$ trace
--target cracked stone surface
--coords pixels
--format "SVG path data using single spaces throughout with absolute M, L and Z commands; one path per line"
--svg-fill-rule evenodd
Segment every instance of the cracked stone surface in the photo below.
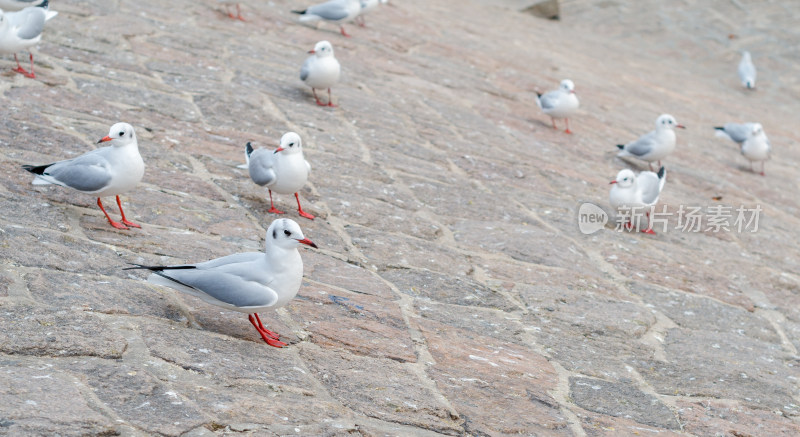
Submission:
M 266 435 L 564 436 L 675 435 L 793 436 L 800 434 L 800 250 L 796 116 L 800 111 L 800 9 L 795 2 L 574 0 L 560 2 L 560 21 L 541 20 L 515 10 L 512 2 L 469 0 L 458 2 L 413 0 L 393 1 L 368 16 L 365 29 L 348 23 L 349 39 L 328 24 L 316 29 L 297 24 L 291 10 L 308 4 L 283 0 L 242 3 L 247 22 L 229 20 L 216 0 L 139 1 L 60 0 L 35 52 L 36 81 L 12 72 L 12 56 L 0 56 L 0 381 L 0 434 L 165 436 Z M 314 222 L 298 217 L 292 196 L 276 195 L 275 200 L 320 248 L 303 250 L 304 278 L 299 294 L 285 309 L 260 315 L 290 346 L 279 350 L 265 345 L 243 314 L 224 310 L 175 291 L 147 284 L 140 272 L 122 270 L 131 263 L 184 263 L 262 249 L 265 230 L 273 219 L 265 192 L 241 168 L 245 142 L 272 148 L 289 129 L 300 133 L 313 172 L 299 194 Z M 684 125 L 675 153 L 666 159 L 668 179 L 660 202 L 670 214 L 667 231 L 654 236 L 615 232 L 612 223 L 593 235 L 581 235 L 576 220 L 581 202 L 593 202 L 607 211 L 608 182 L 623 166 L 645 167 L 615 158 L 615 145 L 646 132 L 660 113 L 670 113 Z M 119 120 L 134 124 L 147 170 L 140 186 L 122 197 L 128 218 L 144 227 L 124 232 L 110 228 L 92 197 L 54 186 L 33 187 L 20 164 L 40 164 L 85 153 Z M 307 51 L 322 38 L 331 41 L 344 70 L 332 93 L 339 108 L 318 108 L 297 75 Z M 680 206 L 761 208 L 757 231 L 680 231 L 676 214 Z M 731 121 L 761 121 L 774 149 L 764 178 L 751 172 L 734 144 L 714 137 L 712 127 Z M 564 77 L 574 80 L 582 107 L 571 121 L 572 135 L 554 130 L 534 102 L 535 92 L 553 89 Z M 751 50 L 760 74 L 757 90 L 745 91 L 735 75 L 740 50 Z M 119 215 L 112 199 L 105 200 L 111 215 Z

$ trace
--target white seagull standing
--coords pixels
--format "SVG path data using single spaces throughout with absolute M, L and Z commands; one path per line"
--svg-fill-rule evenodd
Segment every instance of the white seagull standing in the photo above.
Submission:
M 685 129 L 685 126 L 681 125 L 676 122 L 675 118 L 668 114 L 663 114 L 656 119 L 656 129 L 640 137 L 634 141 L 623 145 L 621 144 L 616 146 L 621 150 L 617 156 L 621 158 L 630 157 L 638 158 L 648 162 L 649 168 L 653 171 L 652 162 L 658 161 L 658 166 L 661 167 L 661 160 L 670 154 L 674 150 L 676 143 L 676 135 L 673 128 L 678 128 Z
M 752 62 L 751 56 L 748 51 L 742 51 L 742 58 L 738 66 L 738 73 L 742 85 L 749 89 L 754 89 L 755 87 L 757 73 L 756 68 Z
M 565 119 L 566 125 L 565 133 L 572 133 L 569 128 L 568 118 L 579 108 L 579 101 L 574 90 L 574 83 L 568 79 L 562 80 L 558 89 L 543 94 L 537 93 L 537 103 L 544 113 L 550 116 L 552 121 L 553 127 L 557 129 L 555 119 Z
M 761 161 L 761 175 L 765 176 L 764 167 L 764 162 L 770 158 L 771 146 L 761 124 L 752 122 L 743 124 L 731 123 L 727 123 L 722 127 L 715 127 L 717 136 L 728 138 L 740 145 L 742 155 L 750 161 L 751 169 L 756 172 L 752 165 L 754 161 Z
M 312 50 L 307 53 L 313 54 L 305 60 L 300 71 L 300 79 L 310 87 L 318 105 L 323 106 L 335 107 L 332 101 L 331 92 L 331 87 L 338 82 L 340 76 L 341 68 L 337 59 L 335 58 L 332 46 L 329 41 L 319 41 Z M 327 89 L 328 91 L 329 99 L 327 104 L 321 102 L 316 94 L 316 89 Z
M 361 9 L 359 13 L 354 20 L 360 27 L 365 27 L 364 14 L 368 13 L 377 8 L 379 4 L 384 4 L 388 3 L 388 0 L 360 0 Z
M 131 190 L 141 181 L 144 173 L 144 163 L 139 153 L 137 140 L 132 126 L 127 123 L 116 123 L 109 129 L 109 134 L 97 142 L 110 142 L 110 146 L 97 149 L 75 158 L 39 166 L 23 165 L 24 169 L 37 175 L 33 181 L 34 185 L 54 184 L 72 188 L 78 191 L 96 196 L 98 205 L 112 226 L 118 229 L 140 228 L 141 226 L 127 220 L 121 205 L 119 195 Z M 121 215 L 121 223 L 112 220 L 104 208 L 100 198 L 107 196 L 115 196 Z
M 637 177 L 631 169 L 623 169 L 617 174 L 616 179 L 609 183 L 614 185 L 610 189 L 609 201 L 612 207 L 617 210 L 623 207 L 629 209 L 632 214 L 636 208 L 641 208 L 655 205 L 657 201 L 665 183 L 665 168 L 661 167 L 658 174 L 648 171 L 640 172 Z M 648 222 L 648 228 L 642 232 L 650 234 L 655 234 L 649 222 L 649 211 L 647 212 Z M 629 220 L 625 227 L 630 229 L 632 224 L 629 216 Z
M 299 215 L 305 218 L 313 220 L 314 216 L 303 211 L 299 200 L 298 191 L 306 184 L 311 167 L 309 163 L 303 158 L 302 143 L 300 136 L 294 132 L 288 132 L 282 136 L 279 147 L 273 151 L 262 149 L 254 150 L 248 141 L 246 148 L 246 156 L 247 166 L 251 179 L 257 184 L 268 188 L 271 208 L 268 212 L 280 214 L 284 213 L 273 206 L 272 191 L 282 194 L 294 194 L 297 201 Z
M 316 23 L 323 21 L 339 24 L 341 34 L 348 38 L 350 36 L 345 30 L 342 23 L 353 20 L 361 11 L 361 5 L 360 0 L 329 0 L 329 1 L 315 5 L 301 11 L 293 10 L 292 12 L 301 15 L 299 21 L 305 23 Z
M 0 9 L 0 54 L 13 54 L 18 66 L 13 71 L 20 73 L 27 77 L 35 78 L 33 63 L 33 54 L 29 51 L 30 65 L 30 73 L 22 68 L 17 57 L 17 52 L 25 50 L 37 44 L 41 39 L 41 35 L 44 28 L 45 21 L 55 15 L 48 16 L 48 1 L 46 0 L 39 5 L 25 8 L 17 12 L 4 12 Z
M 297 293 L 302 282 L 303 262 L 297 249 L 301 244 L 317 248 L 315 244 L 304 236 L 298 224 L 291 219 L 276 219 L 267 230 L 264 252 L 253 252 L 239 253 L 200 263 L 169 266 L 152 266 L 138 265 L 127 269 L 147 269 L 153 273 L 148 277 L 148 282 L 169 287 L 189 294 L 216 306 L 231 310 L 245 313 L 264 341 L 271 346 L 280 347 L 288 345 L 279 340 L 279 334 L 265 328 L 257 313 L 267 309 L 275 309 L 285 306 Z

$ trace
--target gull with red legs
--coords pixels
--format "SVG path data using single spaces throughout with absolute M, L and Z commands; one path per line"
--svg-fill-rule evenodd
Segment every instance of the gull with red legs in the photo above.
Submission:
M 629 221 L 624 225 L 628 229 L 632 228 L 633 224 L 631 220 L 636 209 L 654 206 L 657 202 L 665 183 L 665 168 L 661 167 L 658 173 L 647 171 L 640 172 L 637 176 L 631 169 L 624 169 L 619 172 L 614 180 L 609 183 L 613 185 L 609 195 L 609 201 L 612 207 L 616 210 L 624 208 L 630 212 Z M 647 212 L 648 226 L 642 232 L 655 235 L 650 220 L 649 212 Z

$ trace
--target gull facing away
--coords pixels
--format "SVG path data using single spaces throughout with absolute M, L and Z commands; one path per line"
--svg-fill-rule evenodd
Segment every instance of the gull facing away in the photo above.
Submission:
M 749 89 L 755 89 L 755 86 L 757 74 L 756 68 L 752 62 L 751 56 L 748 51 L 743 51 L 741 60 L 738 66 L 738 72 L 740 80 L 743 86 Z
M 361 5 L 360 0 L 331 0 L 312 6 L 302 11 L 294 10 L 292 12 L 300 15 L 299 21 L 303 23 L 313 23 L 318 25 L 319 21 L 324 21 L 339 24 L 341 34 L 346 37 L 350 36 L 345 30 L 342 23 L 353 20 L 361 11 Z
M 0 11 L 0 54 L 13 54 L 18 67 L 12 70 L 30 78 L 35 78 L 33 63 L 33 54 L 29 51 L 30 65 L 30 73 L 22 68 L 17 57 L 17 52 L 23 51 L 35 45 L 40 41 L 45 22 L 48 18 L 48 1 L 44 0 L 40 5 L 28 7 L 16 12 L 6 12 Z
M 364 14 L 368 13 L 377 8 L 379 4 L 384 4 L 388 3 L 388 0 L 360 0 L 361 9 L 359 13 L 354 20 L 360 27 L 365 27 Z
M 338 82 L 341 70 L 338 60 L 335 58 L 332 46 L 329 41 L 319 41 L 312 50 L 308 51 L 311 55 L 304 62 L 300 71 L 300 79 L 311 88 L 317 104 L 321 106 L 335 107 L 332 101 L 331 92 L 331 87 Z M 320 101 L 316 93 L 316 89 L 327 89 L 329 98 L 327 104 Z
M 98 143 L 110 142 L 110 146 L 99 148 L 75 158 L 39 166 L 23 165 L 22 168 L 36 175 L 32 185 L 41 185 L 54 184 L 72 188 L 83 193 L 91 194 L 97 197 L 97 204 L 113 227 L 119 229 L 140 228 L 141 226 L 127 220 L 121 205 L 119 195 L 131 190 L 141 181 L 144 173 L 144 163 L 139 153 L 137 140 L 132 126 L 127 123 L 116 123 L 109 129 L 109 134 L 98 141 Z M 104 208 L 100 198 L 114 195 L 121 214 L 121 223 L 112 220 Z
M 230 310 L 247 313 L 250 321 L 265 342 L 274 347 L 286 346 L 278 334 L 265 328 L 257 313 L 269 309 L 275 309 L 285 306 L 297 293 L 302 282 L 303 264 L 297 248 L 302 245 L 318 248 L 313 242 L 304 236 L 299 226 L 295 221 L 286 218 L 273 221 L 266 232 L 265 252 L 253 252 L 239 253 L 200 263 L 169 266 L 155 266 L 137 265 L 126 269 L 145 269 L 151 271 L 148 282 L 172 288 L 199 298 L 210 304 Z
M 268 212 L 280 214 L 284 213 L 273 206 L 272 191 L 282 194 L 294 194 L 297 201 L 299 215 L 305 218 L 313 220 L 314 216 L 302 210 L 297 192 L 306 184 L 311 167 L 309 163 L 303 158 L 302 143 L 300 136 L 294 132 L 288 132 L 282 136 L 279 147 L 273 151 L 262 149 L 254 150 L 249 141 L 246 146 L 246 164 L 251 178 L 255 183 L 268 188 L 271 208 Z
M 568 79 L 562 80 L 558 89 L 542 94 L 537 92 L 537 105 L 542 109 L 544 113 L 550 116 L 554 128 L 557 129 L 555 119 L 565 119 L 566 125 L 565 133 L 571 134 L 569 127 L 568 118 L 579 108 L 579 101 L 574 90 L 574 85 L 572 81 Z
M 730 139 L 740 145 L 742 155 L 750 161 L 751 169 L 755 174 L 756 170 L 753 167 L 753 162 L 757 161 L 761 161 L 761 175 L 765 176 L 764 167 L 764 162 L 770 158 L 771 146 L 769 141 L 760 123 L 745 123 L 741 124 L 733 123 L 727 123 L 722 127 L 715 127 L 717 136 Z
M 658 161 L 658 166 L 661 167 L 661 160 L 673 152 L 676 144 L 676 135 L 673 128 L 678 128 L 685 129 L 685 126 L 678 124 L 674 117 L 668 114 L 663 114 L 656 119 L 656 129 L 651 131 L 632 142 L 622 145 L 623 144 L 616 145 L 621 151 L 616 155 L 621 158 L 634 157 L 648 162 L 649 167 L 652 172 L 652 162 Z
M 614 209 L 618 210 L 623 207 L 630 209 L 648 207 L 656 204 L 665 183 L 665 168 L 661 167 L 658 173 L 647 171 L 640 172 L 638 176 L 633 173 L 630 169 L 624 169 L 619 172 L 614 180 L 609 183 L 612 185 L 609 196 L 609 202 Z M 642 232 L 650 234 L 655 234 L 650 223 L 650 219 L 649 212 L 647 212 L 648 222 L 648 228 Z M 629 216 L 628 223 L 624 226 L 629 229 L 633 226 Z

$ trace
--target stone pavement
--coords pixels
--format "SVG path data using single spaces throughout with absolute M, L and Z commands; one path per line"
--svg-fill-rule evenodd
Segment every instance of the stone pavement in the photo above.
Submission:
M 525 435 L 592 436 L 647 435 L 791 436 L 799 434 L 800 282 L 797 115 L 800 111 L 800 4 L 790 1 L 683 0 L 679 2 L 563 1 L 560 22 L 537 19 L 484 0 L 453 1 L 397 0 L 367 16 L 367 29 L 347 26 L 353 38 L 343 39 L 331 25 L 318 30 L 296 24 L 290 10 L 306 5 L 298 1 L 245 2 L 246 23 L 228 20 L 215 0 L 162 1 L 54 0 L 59 16 L 49 23 L 36 53 L 37 81 L 12 73 L 10 56 L 0 59 L 0 375 L 0 435 L 420 435 Z M 271 148 L 288 129 L 300 132 L 313 174 L 300 196 L 317 220 L 298 219 L 291 196 L 275 197 L 321 249 L 302 251 L 306 277 L 297 298 L 287 308 L 261 316 L 292 343 L 282 350 L 264 345 L 243 314 L 226 311 L 174 291 L 146 284 L 143 273 L 122 270 L 128 263 L 191 263 L 263 246 L 264 231 L 272 220 L 266 195 L 240 169 L 245 141 Z M 613 222 L 590 237 L 579 233 L 576 214 L 582 201 L 606 207 L 609 180 L 626 164 L 615 157 L 615 145 L 643 134 L 664 111 L 688 126 L 667 165 L 669 178 L 660 202 L 675 214 L 681 205 L 762 208 L 757 232 L 679 231 L 676 214 L 659 236 L 613 232 Z M 33 187 L 22 163 L 40 163 L 84 153 L 118 120 L 135 125 L 147 168 L 143 183 L 125 198 L 127 217 L 144 225 L 142 230 L 118 231 L 110 228 L 91 197 L 57 187 Z M 297 76 L 306 52 L 320 39 L 330 39 L 344 68 L 341 84 L 332 91 L 339 109 L 318 108 Z M 762 122 L 775 150 L 764 177 L 752 174 L 734 144 L 714 137 L 712 125 L 749 120 Z M 534 104 L 534 91 L 551 89 L 567 76 L 575 82 L 583 107 L 572 123 L 574 136 L 553 130 Z M 735 73 L 740 49 L 750 49 L 760 73 L 756 92 L 742 90 Z

